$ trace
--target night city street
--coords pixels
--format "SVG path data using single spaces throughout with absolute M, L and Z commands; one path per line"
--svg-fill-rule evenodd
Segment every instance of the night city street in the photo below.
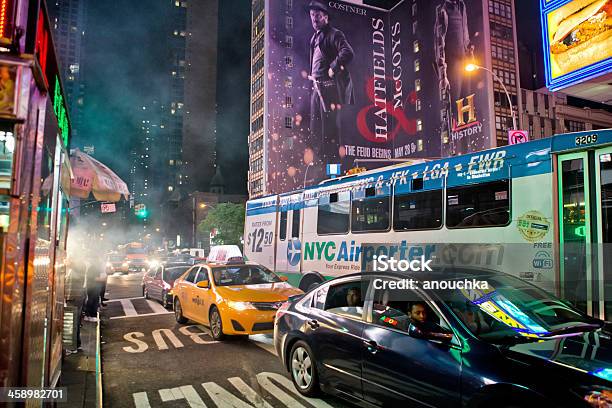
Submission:
M 242 408 L 418 407 L 441 408 L 612 408 L 612 0 L 0 0 L 0 407 L 135 408 L 179 407 Z
M 105 405 L 111 407 L 153 407 L 162 405 L 172 407 L 185 406 L 185 399 L 191 407 L 205 406 L 306 407 L 323 408 L 348 406 L 330 396 L 324 399 L 305 399 L 295 392 L 289 378 L 278 364 L 270 336 L 261 335 L 253 336 L 249 339 L 236 339 L 226 342 L 216 342 L 210 337 L 208 328 L 195 324 L 180 325 L 176 323 L 172 311 L 164 310 L 159 303 L 139 297 L 127 297 L 138 293 L 141 289 L 139 276 L 110 276 L 107 288 L 110 299 L 103 310 L 101 335 L 104 372 Z

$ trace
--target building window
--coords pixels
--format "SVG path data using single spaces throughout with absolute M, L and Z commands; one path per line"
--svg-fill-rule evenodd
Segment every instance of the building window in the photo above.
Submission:
M 285 96 L 285 108 L 291 108 L 293 107 L 292 98 L 291 96 Z
M 565 124 L 567 131 L 572 132 L 584 131 L 585 129 L 585 123 L 583 122 L 575 121 L 571 120 L 567 120 L 566 119 Z
M 415 104 L 415 109 L 416 111 L 420 111 L 421 109 L 421 101 L 420 99 L 416 99 Z
M 293 57 L 288 55 L 289 56 L 285 56 L 285 62 L 286 68 L 292 68 L 293 66 Z
M 415 17 L 417 13 L 417 4 L 415 3 L 413 3 L 412 8 L 412 16 Z
M 417 91 L 417 92 L 421 90 L 421 83 L 420 79 L 416 79 L 415 82 L 415 91 Z
M 286 117 L 285 118 L 285 128 L 289 128 L 289 129 L 293 128 L 293 121 L 292 117 L 288 116 Z
M 288 48 L 292 48 L 293 46 L 293 37 L 290 35 L 286 35 L 285 38 L 285 47 Z
M 285 19 L 285 28 L 288 30 L 292 30 L 293 28 L 293 18 L 290 16 L 286 16 Z
M 417 119 L 416 126 L 417 131 L 422 131 L 423 129 L 423 123 L 422 119 Z
M 417 142 L 417 151 L 423 151 L 424 148 L 423 139 L 418 139 Z
M 417 58 L 414 62 L 414 72 L 419 72 L 420 70 L 420 62 Z
M 292 77 L 287 77 L 285 80 L 284 84 L 286 88 L 292 88 Z
M 174 188 L 173 186 L 168 186 L 168 191 L 171 192 L 175 189 Z
M 416 35 L 417 34 L 418 26 L 418 22 L 416 21 L 414 21 L 412 27 L 412 31 L 413 35 Z
M 417 40 L 415 40 L 413 44 L 413 47 L 414 53 L 418 53 L 419 51 L 419 41 Z
M 293 5 L 293 0 L 286 0 L 286 7 L 288 10 L 292 9 Z

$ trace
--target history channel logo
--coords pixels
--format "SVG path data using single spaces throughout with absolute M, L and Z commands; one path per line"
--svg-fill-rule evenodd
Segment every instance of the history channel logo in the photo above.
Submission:
M 287 250 L 287 257 L 288 263 L 292 266 L 296 266 L 300 263 L 301 255 L 301 243 L 299 239 L 295 238 L 288 241 Z

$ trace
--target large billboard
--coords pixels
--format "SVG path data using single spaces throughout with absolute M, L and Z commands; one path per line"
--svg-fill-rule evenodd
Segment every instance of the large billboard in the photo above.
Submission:
M 561 0 L 557 1 L 541 0 L 541 7 L 545 67 L 547 87 L 553 90 L 558 90 L 612 71 L 612 0 Z
M 492 140 L 487 76 L 482 72 L 466 73 L 464 67 L 469 61 L 484 65 L 483 0 L 446 0 L 403 2 L 389 11 L 338 1 L 295 0 L 284 2 L 266 2 L 266 113 L 267 191 L 276 193 L 290 191 L 325 179 L 327 164 L 339 163 L 343 172 L 355 166 L 374 168 L 407 158 L 435 158 L 489 148 Z

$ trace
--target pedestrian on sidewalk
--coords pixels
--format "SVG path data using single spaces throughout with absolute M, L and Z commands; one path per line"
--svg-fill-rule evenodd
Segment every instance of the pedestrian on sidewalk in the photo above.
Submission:
M 84 321 L 97 322 L 97 314 L 99 307 L 101 294 L 101 290 L 106 278 L 106 274 L 104 268 L 104 261 L 102 257 L 97 254 L 93 254 L 89 258 L 89 264 L 87 268 L 86 280 L 87 294 L 87 300 Z
M 66 287 L 65 297 L 66 305 L 71 306 L 75 308 L 74 315 L 74 325 L 76 329 L 76 350 L 70 350 L 70 352 L 75 352 L 81 350 L 81 344 L 80 327 L 82 323 L 81 320 L 86 299 L 86 290 L 85 283 L 86 265 L 78 255 L 72 254 L 66 258 L 66 280 L 65 289 Z

